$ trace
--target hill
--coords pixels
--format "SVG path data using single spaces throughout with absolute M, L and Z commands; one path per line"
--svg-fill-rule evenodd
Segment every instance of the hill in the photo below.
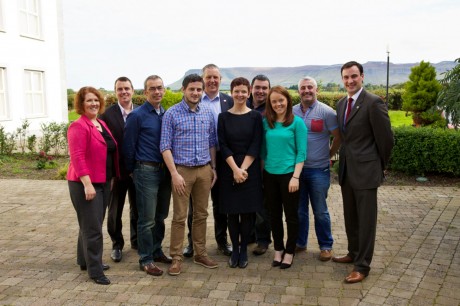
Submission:
M 225 90 L 229 89 L 231 80 L 237 77 L 242 76 L 251 80 L 256 74 L 263 74 L 270 78 L 272 84 L 282 85 L 286 87 L 297 84 L 298 80 L 304 76 L 312 76 L 319 82 L 320 80 L 323 84 L 334 83 L 341 84 L 340 69 L 342 64 L 334 65 L 309 65 L 297 67 L 243 67 L 221 68 L 222 80 L 221 88 Z M 366 84 L 370 84 L 379 85 L 386 84 L 387 62 L 368 62 L 363 64 Z M 410 73 L 410 69 L 419 63 L 394 64 L 390 63 L 389 69 L 390 75 L 389 81 L 390 85 L 400 83 L 406 82 Z M 438 79 L 441 73 L 456 66 L 454 61 L 445 61 L 431 65 L 436 68 Z M 180 89 L 183 76 L 180 80 L 168 85 L 171 89 L 176 90 Z M 196 73 L 201 74 L 201 69 L 190 69 L 184 75 L 184 77 L 192 73 Z

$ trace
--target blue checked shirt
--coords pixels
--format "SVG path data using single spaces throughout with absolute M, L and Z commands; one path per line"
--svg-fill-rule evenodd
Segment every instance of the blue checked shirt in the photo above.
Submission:
M 164 114 L 163 118 L 161 134 L 160 151 L 163 152 L 167 150 L 171 150 L 175 164 L 185 166 L 201 166 L 209 163 L 211 159 L 209 149 L 217 145 L 214 117 L 210 108 L 206 106 L 199 104 L 195 112 L 191 111 L 186 103 L 183 99 L 181 102 L 173 106 Z

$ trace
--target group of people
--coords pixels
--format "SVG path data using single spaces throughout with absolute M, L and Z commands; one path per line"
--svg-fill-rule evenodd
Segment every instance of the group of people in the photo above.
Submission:
M 67 177 L 71 200 L 77 213 L 79 232 L 77 247 L 77 263 L 98 284 L 111 284 L 103 272 L 110 267 L 102 262 L 103 239 L 102 225 L 108 209 L 107 229 L 112 241 L 112 261 L 122 261 L 124 242 L 122 231 L 122 213 L 127 193 L 130 205 L 130 247 L 138 250 L 140 270 L 155 276 L 164 274 L 157 262 L 169 264 L 168 275 L 180 275 L 184 257 L 193 257 L 193 262 L 208 268 L 217 268 L 218 264 L 207 254 L 206 235 L 209 194 L 213 204 L 215 238 L 218 250 L 229 257 L 229 268 L 245 268 L 248 264 L 248 243 L 257 242 L 253 255 L 265 254 L 273 237 L 274 255 L 271 265 L 283 269 L 291 268 L 296 252 L 306 251 L 309 225 L 309 203 L 312 208 L 320 251 L 319 260 L 332 260 L 339 263 L 353 263 L 354 269 L 344 280 L 349 283 L 361 282 L 369 273 L 376 233 L 377 215 L 377 189 L 383 179 L 393 144 L 393 138 L 386 105 L 380 98 L 363 89 L 364 74 L 362 65 L 353 61 L 342 65 L 341 74 L 347 97 L 338 101 L 337 112 L 317 99 L 318 87 L 314 77 L 304 77 L 297 83 L 301 102 L 294 106 L 289 92 L 282 86 L 271 86 L 267 76 L 257 75 L 251 81 L 241 77 L 233 79 L 230 85 L 230 96 L 220 92 L 221 75 L 218 67 L 212 63 L 202 68 L 202 76 L 195 74 L 186 75 L 182 83 L 183 100 L 166 111 L 160 104 L 166 91 L 162 79 L 156 75 L 148 76 L 144 83 L 145 103 L 138 107 L 132 103 L 133 85 L 127 77 L 120 77 L 114 82 L 118 102 L 104 111 L 104 97 L 93 87 L 82 87 L 75 96 L 75 110 L 82 116 L 70 125 L 68 132 L 70 163 Z M 345 225 L 348 241 L 348 254 L 342 257 L 332 256 L 333 241 L 330 218 L 326 200 L 330 184 L 330 159 L 339 151 L 339 181 L 342 192 Z M 169 257 L 162 251 L 171 196 L 173 205 Z M 188 243 L 184 249 L 185 224 L 189 227 Z M 283 214 L 288 232 L 284 233 Z M 231 245 L 227 239 L 228 229 Z

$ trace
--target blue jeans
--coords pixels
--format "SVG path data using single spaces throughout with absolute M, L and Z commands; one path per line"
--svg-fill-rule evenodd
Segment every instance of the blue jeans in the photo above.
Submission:
M 140 257 L 139 262 L 142 266 L 153 262 L 153 259 L 161 255 L 162 251 L 161 245 L 165 234 L 165 225 L 164 221 L 168 216 L 171 194 L 171 179 L 168 171 L 165 166 L 158 167 L 136 163 L 134 174 L 134 181 L 136 189 L 136 202 L 138 210 L 138 253 Z
M 332 250 L 333 240 L 331 229 L 331 222 L 326 201 L 328 192 L 330 185 L 330 174 L 329 167 L 324 168 L 303 168 L 300 177 L 300 194 L 298 214 L 299 216 L 299 232 L 296 244 L 298 247 L 307 248 L 309 225 L 309 201 L 311 204 L 315 222 L 315 230 L 320 250 Z

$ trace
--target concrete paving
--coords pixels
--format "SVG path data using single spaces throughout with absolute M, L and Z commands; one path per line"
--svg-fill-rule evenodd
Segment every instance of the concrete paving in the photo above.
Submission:
M 182 274 L 175 277 L 167 275 L 153 277 L 139 271 L 137 252 L 129 248 L 129 238 L 122 262 L 113 264 L 110 259 L 111 243 L 104 226 L 104 261 L 112 266 L 106 274 L 113 283 L 108 286 L 95 285 L 76 264 L 76 243 L 78 227 L 75 212 L 69 199 L 66 181 L 0 180 L 0 305 L 266 305 L 270 304 L 295 305 L 460 305 L 460 188 L 384 186 L 379 189 L 379 212 L 376 248 L 370 275 L 360 284 L 344 284 L 343 278 L 352 269 L 352 265 L 318 261 L 319 250 L 311 221 L 308 251 L 297 255 L 291 268 L 286 270 L 271 267 L 273 248 L 259 258 L 250 254 L 247 269 L 232 269 L 227 266 L 228 257 L 218 254 L 213 236 L 213 222 L 211 210 L 208 220 L 208 254 L 221 264 L 218 269 L 208 269 L 197 265 L 190 259 L 185 259 Z M 345 254 L 347 245 L 339 186 L 332 184 L 328 201 L 331 215 L 336 254 Z M 170 214 L 167 220 L 167 236 L 164 243 L 164 252 L 169 254 Z M 128 204 L 124 216 L 124 235 L 128 238 Z M 167 265 L 159 264 L 166 272 Z

